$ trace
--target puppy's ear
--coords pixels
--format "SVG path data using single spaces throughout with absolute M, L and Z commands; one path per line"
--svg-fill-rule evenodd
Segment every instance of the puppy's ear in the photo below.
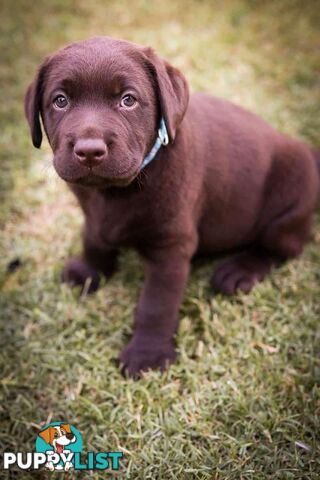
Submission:
M 52 444 L 54 430 L 55 429 L 51 426 L 40 432 L 39 431 L 39 435 L 46 443 L 51 444 Z
M 37 148 L 40 148 L 42 141 L 42 131 L 40 121 L 41 110 L 41 106 L 45 73 L 47 68 L 47 61 L 46 59 L 38 71 L 33 81 L 28 88 L 25 95 L 24 105 L 25 109 L 25 114 L 29 124 L 30 128 L 33 145 Z
M 61 424 L 60 427 L 66 429 L 64 430 L 68 433 L 72 433 L 71 429 L 70 424 Z
M 187 108 L 189 99 L 189 92 L 187 82 L 185 78 L 180 71 L 161 58 L 150 48 L 144 48 L 143 51 L 145 63 L 154 80 L 162 115 L 164 118 L 170 140 L 173 141 L 177 130 L 183 118 Z

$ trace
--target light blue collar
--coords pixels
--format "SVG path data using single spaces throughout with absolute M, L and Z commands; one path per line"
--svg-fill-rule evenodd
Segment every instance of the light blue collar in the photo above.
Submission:
M 158 131 L 158 135 L 156 140 L 148 155 L 145 157 L 141 166 L 140 171 L 146 167 L 155 157 L 162 145 L 164 146 L 168 145 L 169 141 L 169 138 L 167 130 L 164 119 L 165 118 L 161 117 L 160 124 Z

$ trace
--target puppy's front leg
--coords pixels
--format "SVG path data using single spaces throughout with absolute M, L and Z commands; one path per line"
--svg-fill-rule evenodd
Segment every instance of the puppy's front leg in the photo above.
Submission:
M 62 280 L 72 286 L 81 286 L 83 290 L 87 281 L 90 280 L 88 287 L 87 293 L 93 293 L 98 289 L 100 282 L 100 272 L 104 274 L 106 278 L 110 278 L 116 268 L 116 265 L 118 252 L 115 248 L 111 248 L 103 245 L 96 244 L 93 237 L 92 240 L 90 233 L 90 228 L 86 226 L 83 239 L 83 253 L 82 257 L 75 257 L 70 259 L 65 265 L 62 274 Z
M 120 360 L 124 371 L 134 377 L 141 371 L 157 368 L 164 369 L 175 360 L 176 356 L 174 341 L 174 337 L 178 324 L 179 309 L 189 272 L 191 255 L 185 254 L 181 248 L 169 249 L 171 250 L 152 252 L 146 260 L 145 271 L 145 281 L 136 310 L 134 334 L 129 343 L 121 353 Z

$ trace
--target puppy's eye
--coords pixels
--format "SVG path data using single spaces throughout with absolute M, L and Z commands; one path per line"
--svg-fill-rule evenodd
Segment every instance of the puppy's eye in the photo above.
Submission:
M 66 97 L 62 95 L 58 95 L 54 100 L 53 102 L 54 106 L 61 109 L 66 107 L 68 105 L 68 101 Z
M 137 101 L 135 97 L 134 96 L 130 94 L 127 94 L 123 96 L 120 103 L 121 107 L 129 108 L 135 105 Z

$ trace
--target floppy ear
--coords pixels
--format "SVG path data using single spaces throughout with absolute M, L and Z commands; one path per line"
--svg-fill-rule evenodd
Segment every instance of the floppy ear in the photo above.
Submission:
M 24 104 L 25 108 L 25 114 L 29 124 L 30 128 L 33 145 L 37 148 L 40 148 L 42 140 L 42 131 L 40 121 L 41 110 L 41 106 L 45 73 L 47 66 L 47 61 L 46 59 L 38 71 L 34 80 L 30 85 L 27 90 L 25 96 Z
M 52 444 L 53 434 L 53 430 L 55 429 L 51 426 L 46 429 L 40 432 L 39 431 L 39 435 L 46 443 L 51 444 Z
M 60 427 L 63 427 L 66 431 L 68 433 L 72 433 L 71 429 L 70 424 L 61 424 Z
M 153 77 L 156 87 L 162 115 L 164 118 L 170 140 L 173 141 L 177 130 L 183 118 L 187 108 L 189 99 L 189 92 L 187 82 L 185 78 L 180 71 L 161 58 L 150 48 L 145 48 L 143 51 L 146 65 Z

